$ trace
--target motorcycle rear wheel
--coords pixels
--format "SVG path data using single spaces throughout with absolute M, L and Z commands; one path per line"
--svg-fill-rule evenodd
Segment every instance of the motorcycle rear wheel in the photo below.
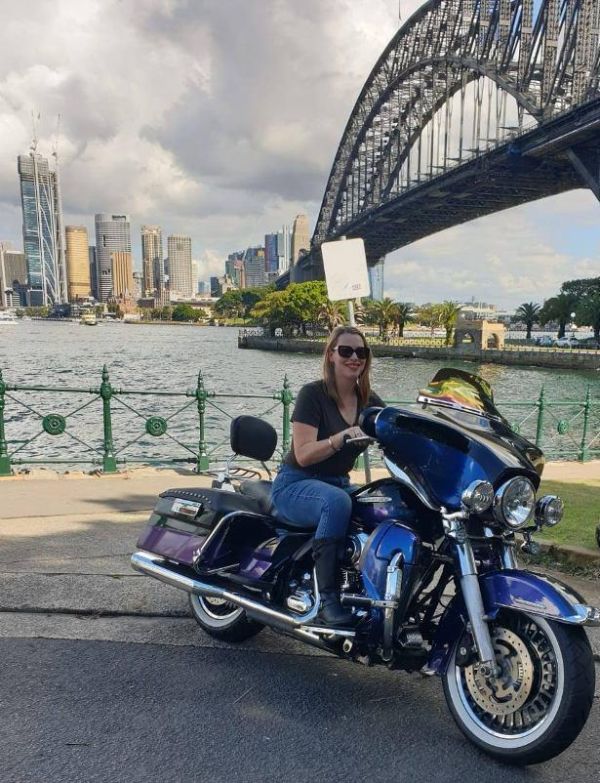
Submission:
M 576 738 L 585 724 L 594 699 L 595 677 L 593 655 L 585 631 L 581 628 L 514 612 L 507 612 L 490 625 L 497 661 L 502 671 L 497 680 L 490 680 L 478 674 L 476 665 L 462 666 L 455 662 L 461 639 L 455 644 L 443 681 L 446 700 L 457 725 L 466 736 L 488 754 L 506 763 L 522 766 L 547 761 L 564 751 Z
M 248 618 L 244 609 L 219 598 L 212 598 L 190 594 L 189 599 L 190 608 L 194 618 L 203 630 L 212 637 L 226 642 L 241 642 L 259 633 L 264 627 L 261 623 Z

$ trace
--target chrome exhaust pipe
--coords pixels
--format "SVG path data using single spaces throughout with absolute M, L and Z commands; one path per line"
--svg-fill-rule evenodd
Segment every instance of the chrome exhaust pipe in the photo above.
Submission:
M 178 572 L 176 566 L 168 564 L 163 557 L 146 552 L 138 551 L 131 556 L 131 564 L 134 570 L 157 579 L 166 584 L 196 595 L 220 598 L 245 609 L 252 618 L 291 634 L 301 640 L 329 650 L 318 634 L 302 629 L 302 626 L 310 625 L 318 613 L 319 601 L 318 589 L 315 589 L 316 597 L 315 606 L 303 615 L 293 615 L 275 610 L 261 602 L 244 595 L 201 581 Z

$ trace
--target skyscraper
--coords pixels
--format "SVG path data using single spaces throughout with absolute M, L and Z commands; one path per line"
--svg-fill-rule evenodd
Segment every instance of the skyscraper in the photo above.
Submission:
M 25 254 L 20 251 L 12 250 L 10 243 L 0 242 L 0 308 L 10 307 L 27 304 L 24 294 L 27 288 L 27 272 Z
M 294 220 L 292 235 L 292 243 L 291 264 L 296 264 L 300 256 L 301 251 L 310 251 L 310 242 L 308 218 L 306 214 L 298 214 Z
M 111 256 L 112 297 L 119 299 L 131 298 L 134 294 L 134 285 L 132 259 L 131 252 L 117 251 L 110 254 Z
M 18 156 L 18 169 L 20 184 L 23 219 L 23 232 L 24 250 L 27 262 L 29 284 L 31 288 L 31 301 L 33 305 L 50 305 L 67 301 L 66 268 L 64 262 L 63 245 L 60 229 L 62 223 L 60 197 L 57 187 L 56 172 L 50 171 L 48 160 L 35 151 L 35 142 L 31 154 Z
M 98 277 L 98 272 L 96 250 L 96 246 L 89 246 L 88 251 L 89 262 L 91 294 L 94 299 L 99 300 Z
M 165 275 L 163 257 L 162 232 L 160 226 L 141 226 L 142 256 L 143 296 L 151 296 L 156 292 L 160 296 L 165 287 Z
M 131 253 L 130 222 L 128 215 L 120 214 L 98 213 L 95 217 L 97 267 L 98 271 L 98 286 L 99 300 L 105 302 L 113 293 L 111 254 L 117 252 L 126 252 Z
M 192 257 L 191 236 L 173 235 L 168 237 L 168 250 L 169 280 L 171 297 L 187 298 L 191 298 L 193 294 L 192 273 Z
M 90 297 L 91 291 L 88 236 L 86 227 L 80 226 L 66 226 L 65 230 L 66 238 L 66 255 L 68 298 L 69 302 L 73 302 Z
M 290 263 L 291 246 L 290 245 L 290 233 L 289 226 L 284 225 L 277 235 L 278 270 L 280 274 L 288 270 Z
M 265 234 L 265 271 L 267 275 L 277 273 L 279 264 L 278 261 L 278 234 L 276 233 Z
M 266 286 L 267 282 L 267 278 L 265 270 L 265 252 L 263 247 L 248 247 L 244 254 L 245 288 Z

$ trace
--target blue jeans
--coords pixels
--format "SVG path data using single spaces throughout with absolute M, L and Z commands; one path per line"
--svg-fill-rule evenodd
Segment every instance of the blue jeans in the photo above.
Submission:
M 351 517 L 352 503 L 350 494 L 355 488 L 350 482 L 348 477 L 318 477 L 310 472 L 310 468 L 305 470 L 284 465 L 279 471 L 273 483 L 272 498 L 276 511 L 291 522 L 310 531 L 316 527 L 315 539 L 345 537 Z

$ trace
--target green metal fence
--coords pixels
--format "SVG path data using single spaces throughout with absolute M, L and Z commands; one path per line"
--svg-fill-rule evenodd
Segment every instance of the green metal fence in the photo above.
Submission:
M 81 387 L 12 385 L 0 375 L 0 476 L 10 475 L 14 467 L 25 465 L 92 466 L 106 473 L 114 473 L 122 466 L 133 464 L 156 465 L 191 464 L 198 473 L 215 468 L 230 456 L 229 439 L 229 421 L 243 412 L 269 420 L 279 433 L 279 445 L 272 462 L 277 463 L 290 446 L 293 392 L 287 376 L 271 394 L 252 395 L 208 389 L 200 371 L 192 388 L 167 390 L 127 389 L 112 386 L 106 365 L 101 372 L 101 383 L 95 387 Z M 498 407 L 514 429 L 541 447 L 550 459 L 586 460 L 600 456 L 600 398 L 593 397 L 590 388 L 582 400 L 553 400 L 543 389 L 536 400 L 498 401 Z M 417 406 L 415 401 L 387 400 L 391 404 L 407 407 Z M 379 452 L 372 448 L 371 461 L 377 465 Z

